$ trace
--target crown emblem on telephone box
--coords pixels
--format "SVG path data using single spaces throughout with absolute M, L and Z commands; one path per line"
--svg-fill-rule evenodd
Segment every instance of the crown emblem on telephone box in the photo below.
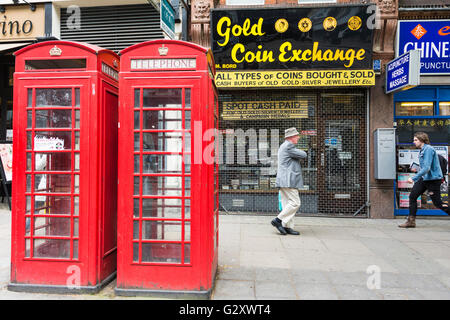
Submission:
M 60 56 L 62 54 L 62 50 L 55 45 L 49 52 L 51 56 Z
M 163 56 L 167 55 L 168 51 L 168 48 L 163 46 L 158 48 L 159 53 L 162 57 Z

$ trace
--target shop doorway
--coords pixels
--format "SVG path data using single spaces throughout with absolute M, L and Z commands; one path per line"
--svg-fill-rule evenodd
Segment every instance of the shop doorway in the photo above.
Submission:
M 320 214 L 337 215 L 366 214 L 365 205 L 367 197 L 366 186 L 366 174 L 367 170 L 366 155 L 366 123 L 365 119 L 366 107 L 365 93 L 361 93 L 321 93 L 319 100 L 319 117 L 323 120 L 318 122 L 319 147 L 318 182 L 318 210 Z
M 13 102 L 13 85 L 14 63 L 14 58 L 11 54 L 7 53 L 5 54 L 0 54 L 0 141 L 8 140 L 12 140 L 11 136 L 12 134 L 12 124 Z M 10 133 L 7 140 L 7 132 Z

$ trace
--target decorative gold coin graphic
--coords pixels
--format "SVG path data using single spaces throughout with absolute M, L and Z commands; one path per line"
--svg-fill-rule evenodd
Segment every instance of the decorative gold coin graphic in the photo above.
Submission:
M 287 20 L 285 19 L 278 19 L 275 24 L 275 28 L 277 32 L 282 33 L 284 33 L 288 28 L 289 24 Z
M 333 17 L 326 17 L 323 22 L 323 26 L 326 31 L 333 31 L 336 27 L 337 26 L 337 22 L 335 18 Z
M 360 17 L 356 16 L 352 16 L 348 21 L 348 27 L 353 31 L 355 31 L 359 29 L 362 25 L 362 21 Z
M 304 18 L 300 20 L 298 24 L 298 27 L 301 32 L 309 32 L 312 27 L 312 23 L 310 19 L 308 18 Z

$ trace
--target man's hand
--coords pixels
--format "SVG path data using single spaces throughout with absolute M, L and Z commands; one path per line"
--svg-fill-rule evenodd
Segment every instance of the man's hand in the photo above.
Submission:
M 408 178 L 408 182 L 414 184 L 414 180 L 413 182 L 412 178 Z

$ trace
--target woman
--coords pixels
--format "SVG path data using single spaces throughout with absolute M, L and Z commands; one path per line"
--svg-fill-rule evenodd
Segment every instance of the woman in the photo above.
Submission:
M 420 149 L 419 155 L 420 169 L 413 177 L 408 179 L 409 182 L 414 184 L 409 196 L 409 215 L 405 223 L 398 226 L 402 228 L 413 228 L 416 226 L 415 221 L 417 209 L 417 198 L 427 190 L 434 205 L 438 208 L 449 214 L 449 210 L 448 205 L 444 205 L 441 198 L 440 189 L 443 176 L 437 153 L 430 143 L 428 135 L 423 132 L 416 132 L 414 136 L 413 142 L 416 147 Z

